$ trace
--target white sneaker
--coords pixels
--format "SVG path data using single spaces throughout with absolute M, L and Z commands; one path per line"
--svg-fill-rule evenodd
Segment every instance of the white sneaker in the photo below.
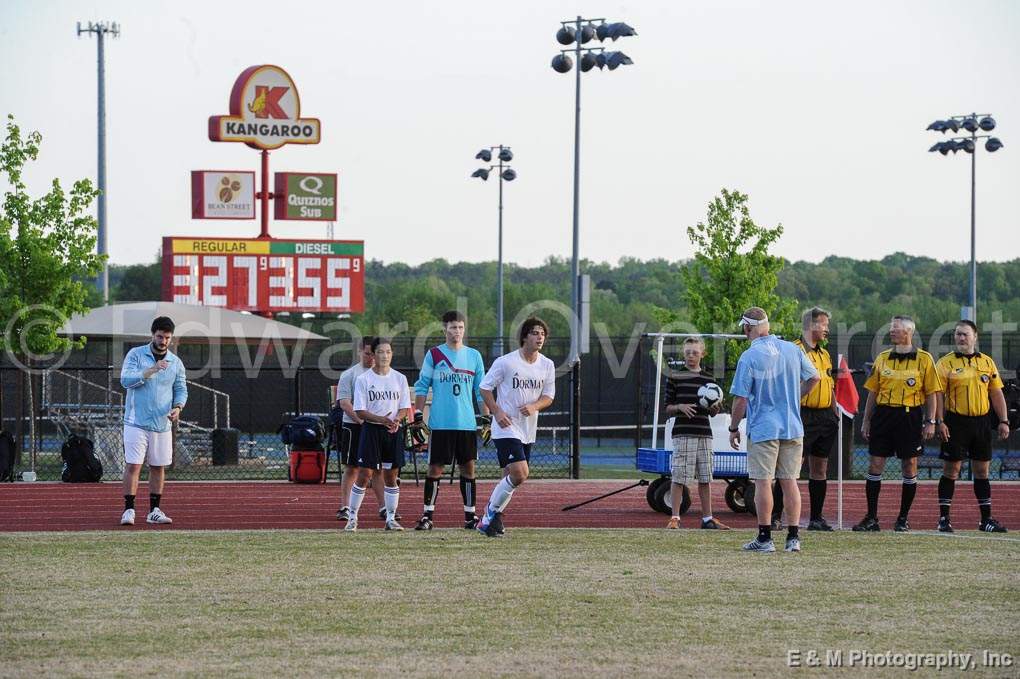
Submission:
M 160 508 L 157 507 L 152 509 L 146 518 L 147 523 L 154 524 L 168 524 L 172 523 L 172 519 L 164 514 Z
M 774 553 L 776 550 L 773 540 L 769 540 L 765 542 L 760 542 L 757 538 L 743 545 L 743 550 L 747 551 L 763 553 Z
M 385 526 L 385 530 L 390 531 L 403 531 L 403 528 L 395 519 L 386 521 Z
M 120 525 L 134 525 L 135 521 L 135 509 L 126 509 L 123 513 L 120 521 Z
M 344 530 L 348 532 L 354 532 L 357 530 L 358 522 L 356 515 L 351 515 L 348 519 L 346 524 Z
M 799 538 L 790 538 L 786 540 L 785 547 L 785 552 L 801 552 L 801 544 Z

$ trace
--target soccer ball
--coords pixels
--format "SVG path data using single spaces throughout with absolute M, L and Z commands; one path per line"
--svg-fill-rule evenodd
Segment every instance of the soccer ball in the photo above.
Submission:
M 714 383 L 709 383 L 700 387 L 697 393 L 699 405 L 708 410 L 723 400 L 723 393 L 721 387 Z

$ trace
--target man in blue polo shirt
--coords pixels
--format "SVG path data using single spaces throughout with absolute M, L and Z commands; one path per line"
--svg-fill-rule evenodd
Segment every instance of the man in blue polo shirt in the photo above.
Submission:
M 800 399 L 821 380 L 816 370 L 803 352 L 795 345 L 770 334 L 768 318 L 764 309 L 753 307 L 744 312 L 740 322 L 741 331 L 752 343 L 740 357 L 730 391 L 734 398 L 731 415 L 730 442 L 734 450 L 739 447 L 741 438 L 738 427 L 746 412 L 748 416 L 748 446 L 747 461 L 748 475 L 755 483 L 755 505 L 759 522 L 759 536 L 743 546 L 746 551 L 775 552 L 770 521 L 773 501 L 771 485 L 773 477 L 778 479 L 786 499 L 788 532 L 785 549 L 790 552 L 799 552 L 800 495 L 797 483 L 802 461 L 804 431 L 800 415 Z
M 180 359 L 168 350 L 175 326 L 169 317 L 158 317 L 151 324 L 152 339 L 150 343 L 132 349 L 127 353 L 122 367 L 121 382 L 127 393 L 125 404 L 123 435 L 126 462 L 123 479 L 125 508 L 121 518 L 121 525 L 133 525 L 135 520 L 135 497 L 142 465 L 147 462 L 149 466 L 150 511 L 145 519 L 150 524 L 168 524 L 173 522 L 160 508 L 166 466 L 172 463 L 172 440 L 171 423 L 178 419 L 188 397 L 184 366 Z

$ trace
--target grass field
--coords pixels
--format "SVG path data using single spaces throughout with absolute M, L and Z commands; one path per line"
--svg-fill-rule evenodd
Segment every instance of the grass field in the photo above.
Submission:
M 928 653 L 955 651 L 979 654 L 978 669 L 967 676 L 1013 676 L 1018 668 L 980 669 L 982 648 L 1020 658 L 1020 540 L 978 536 L 809 534 L 802 554 L 747 555 L 738 550 L 750 531 L 710 534 L 694 531 L 518 529 L 497 541 L 459 530 L 413 533 L 301 531 L 0 534 L 5 574 L 0 583 L 0 675 L 5 676 L 431 676 L 771 676 L 787 672 L 787 649 Z M 846 674 L 847 670 L 819 668 L 809 675 Z M 901 674 L 872 668 L 859 676 Z

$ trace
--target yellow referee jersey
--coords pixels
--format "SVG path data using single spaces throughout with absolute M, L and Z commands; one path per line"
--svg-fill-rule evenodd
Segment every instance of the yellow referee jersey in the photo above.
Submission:
M 833 400 L 834 379 L 832 373 L 832 362 L 828 351 L 819 344 L 812 348 L 806 345 L 801 337 L 792 342 L 802 349 L 820 376 L 820 381 L 805 395 L 800 400 L 801 407 L 817 409 L 831 408 Z
M 1004 386 L 994 361 L 990 356 L 977 352 L 971 355 L 962 354 L 958 352 L 951 352 L 940 358 L 936 366 L 937 372 L 945 387 L 945 410 L 964 416 L 982 416 L 987 414 L 990 408 L 989 389 L 994 388 L 1000 389 Z
M 895 353 L 890 349 L 879 354 L 863 387 L 875 394 L 877 405 L 897 407 L 915 407 L 924 404 L 927 396 L 943 390 L 941 382 L 935 367 L 935 362 L 930 353 L 919 349 L 906 353 Z

